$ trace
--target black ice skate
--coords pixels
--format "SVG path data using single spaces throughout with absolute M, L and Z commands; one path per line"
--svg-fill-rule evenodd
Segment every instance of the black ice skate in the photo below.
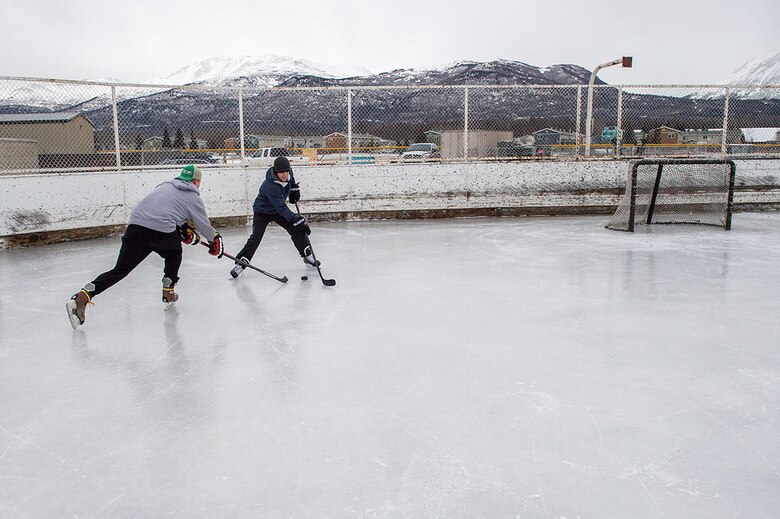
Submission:
M 230 274 L 233 278 L 237 278 L 244 270 L 249 264 L 249 259 L 243 257 L 238 260 L 233 268 L 230 272 Z
M 315 259 L 310 246 L 308 246 L 304 250 L 304 254 L 303 261 L 308 267 L 317 268 L 322 264 L 317 260 Z

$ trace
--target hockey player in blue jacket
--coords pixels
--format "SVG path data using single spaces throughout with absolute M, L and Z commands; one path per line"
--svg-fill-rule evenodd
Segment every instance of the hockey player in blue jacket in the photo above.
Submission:
M 274 165 L 267 170 L 265 179 L 262 183 L 253 205 L 253 227 L 252 232 L 245 245 L 236 256 L 239 259 L 230 273 L 232 277 L 237 278 L 251 260 L 257 249 L 270 222 L 274 221 L 287 231 L 304 262 L 308 266 L 316 267 L 319 263 L 314 260 L 307 236 L 311 231 L 304 218 L 298 214 L 292 212 L 286 204 L 287 199 L 293 204 L 298 202 L 300 198 L 299 186 L 295 181 L 292 169 L 288 159 L 283 156 L 275 158 Z

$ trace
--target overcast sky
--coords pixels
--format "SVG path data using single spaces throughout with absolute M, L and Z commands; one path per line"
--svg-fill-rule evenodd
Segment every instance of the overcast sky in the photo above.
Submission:
M 134 0 L 121 2 L 105 0 L 0 0 L 0 75 L 82 79 L 115 79 L 140 83 L 168 75 L 193 62 L 217 56 L 261 56 L 268 53 L 306 59 L 325 64 L 358 64 L 378 73 L 397 68 L 431 67 L 462 60 L 490 61 L 501 57 L 543 67 L 558 63 L 574 63 L 592 70 L 598 64 L 627 55 L 634 56 L 634 69 L 609 68 L 598 76 L 611 84 L 706 84 L 720 81 L 749 60 L 780 52 L 780 0 L 425 0 L 352 1 L 311 0 L 206 2 L 199 0 Z

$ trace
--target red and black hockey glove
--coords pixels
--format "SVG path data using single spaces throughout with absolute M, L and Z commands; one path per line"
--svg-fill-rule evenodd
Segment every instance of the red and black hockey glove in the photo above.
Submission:
M 184 244 L 191 245 L 195 245 L 199 244 L 201 239 L 200 236 L 193 227 L 186 223 L 182 226 L 177 228 L 178 233 L 181 240 Z
M 212 256 L 217 256 L 217 258 L 221 258 L 224 254 L 224 250 L 223 243 L 221 235 L 218 232 L 214 237 L 213 241 L 210 243 L 208 251 Z

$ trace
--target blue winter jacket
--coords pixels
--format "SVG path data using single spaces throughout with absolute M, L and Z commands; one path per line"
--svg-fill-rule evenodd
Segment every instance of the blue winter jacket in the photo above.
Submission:
M 291 168 L 288 182 L 284 183 L 280 181 L 273 171 L 273 166 L 266 171 L 266 178 L 259 188 L 259 192 L 254 202 L 253 207 L 253 212 L 269 215 L 278 214 L 290 222 L 293 220 L 296 214 L 291 211 L 286 204 L 286 200 L 289 194 L 290 186 L 295 181 L 293 172 Z

